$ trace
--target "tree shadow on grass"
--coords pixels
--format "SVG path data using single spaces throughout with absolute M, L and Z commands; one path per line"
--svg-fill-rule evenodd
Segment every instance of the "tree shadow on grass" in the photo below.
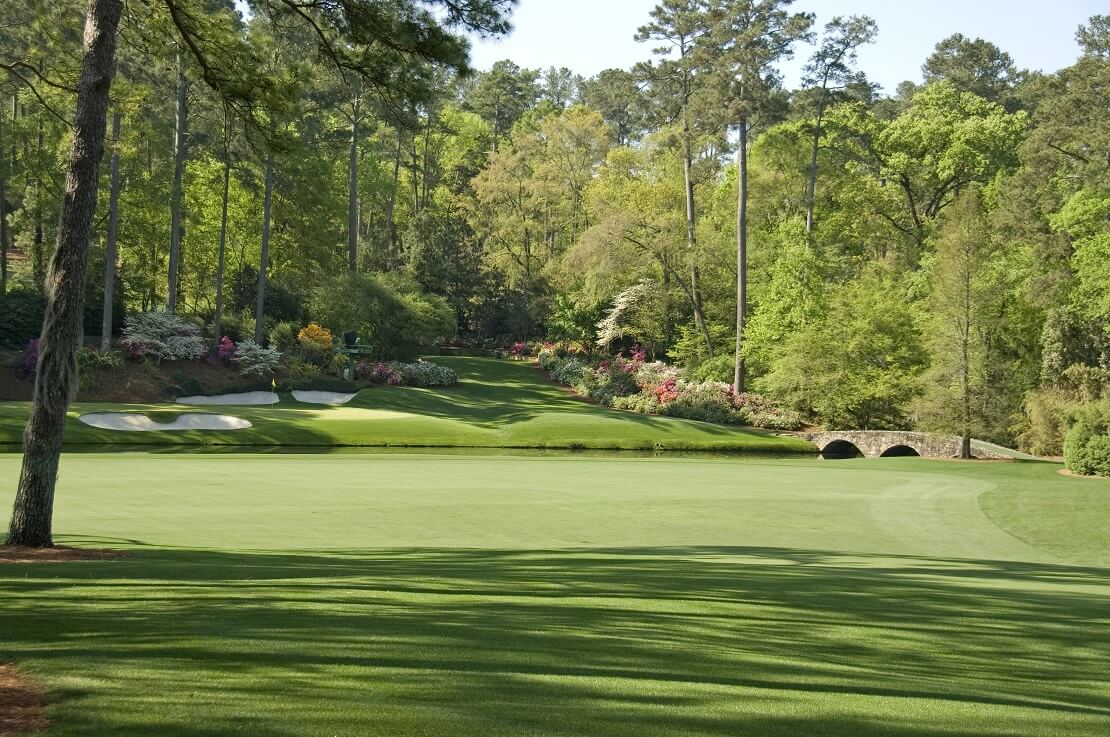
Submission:
M 1110 684 L 1104 668 L 1109 651 L 1110 571 L 1100 568 L 1003 562 L 837 554 L 819 551 L 739 547 L 542 550 L 403 549 L 265 554 L 141 548 L 122 561 L 0 568 L 0 656 L 15 656 L 46 676 L 70 675 L 70 682 L 107 680 L 88 692 L 62 685 L 59 735 L 244 734 L 233 714 L 252 713 L 254 734 L 632 735 L 826 735 L 904 737 L 1010 734 L 1106 734 L 1110 728 Z M 162 692 L 159 698 L 130 700 L 127 689 L 149 689 L 152 678 Z M 203 731 L 189 723 L 196 713 L 210 717 Z

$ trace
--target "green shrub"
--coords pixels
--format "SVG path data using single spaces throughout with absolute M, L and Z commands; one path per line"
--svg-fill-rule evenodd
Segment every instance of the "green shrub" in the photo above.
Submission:
M 630 396 L 614 398 L 612 405 L 614 409 L 629 411 L 647 415 L 655 415 L 662 414 L 663 406 L 657 397 L 653 394 L 638 393 Z
M 454 311 L 442 297 L 421 293 L 418 286 L 398 275 L 375 275 L 348 273 L 336 278 L 313 293 L 311 305 L 312 318 L 338 336 L 352 329 L 357 332 L 365 345 L 372 349 L 374 360 L 410 360 L 451 338 L 456 332 L 456 317 Z
M 284 354 L 288 353 L 298 346 L 298 332 L 300 327 L 297 323 L 289 321 L 283 321 L 275 324 L 270 330 L 268 336 L 270 346 L 280 351 Z
M 246 376 L 263 377 L 272 375 L 280 366 L 281 353 L 277 349 L 263 347 L 250 339 L 245 339 L 238 344 L 235 355 L 232 360 L 239 364 L 241 373 Z
M 419 387 L 450 386 L 458 383 L 458 377 L 455 371 L 447 367 L 424 361 L 420 361 L 413 363 L 391 362 L 385 366 L 399 375 L 402 385 Z
M 735 358 L 733 353 L 726 353 L 717 355 L 700 363 L 700 364 L 686 372 L 688 378 L 692 381 L 713 381 L 731 383 L 734 376 Z
M 1079 412 L 1075 422 L 1067 434 L 1064 445 L 1065 466 L 1074 473 L 1083 475 L 1110 476 L 1110 400 L 1091 405 Z
M 747 414 L 736 411 L 727 392 L 727 385 L 714 382 L 688 383 L 682 382 L 675 398 L 665 406 L 664 413 L 669 416 L 722 424 L 743 424 L 748 419 Z

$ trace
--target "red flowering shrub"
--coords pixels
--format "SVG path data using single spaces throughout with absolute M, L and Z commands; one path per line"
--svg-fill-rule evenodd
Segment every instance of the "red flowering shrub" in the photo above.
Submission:
M 236 344 L 226 336 L 223 336 L 218 345 L 217 350 L 218 357 L 226 361 L 230 361 L 235 356 L 237 348 Z

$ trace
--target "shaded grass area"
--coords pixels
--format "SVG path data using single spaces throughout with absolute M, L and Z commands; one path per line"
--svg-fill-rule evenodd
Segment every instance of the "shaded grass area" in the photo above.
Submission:
M 439 357 L 434 360 L 457 370 L 461 384 L 447 388 L 376 387 L 363 391 L 347 405 L 328 407 L 299 403 L 286 395 L 278 405 L 189 408 L 170 404 L 134 404 L 78 403 L 73 406 L 66 432 L 67 444 L 241 444 L 248 445 L 485 447 L 703 450 L 814 453 L 813 445 L 796 438 L 782 437 L 761 431 L 672 418 L 643 416 L 586 404 L 550 382 L 529 364 L 485 358 Z M 87 427 L 76 420 L 80 414 L 106 411 L 156 413 L 163 422 L 186 410 L 228 414 L 250 420 L 252 428 L 233 431 L 118 432 Z M 1 402 L 0 407 L 0 443 L 19 444 L 30 406 L 23 402 Z
M 50 735 L 311 736 L 322 735 L 760 736 L 933 737 L 1012 735 L 1106 735 L 1110 729 L 1110 543 L 1110 483 L 1060 477 L 1052 464 L 974 464 L 906 459 L 856 461 L 338 456 L 79 455 L 64 458 L 58 520 L 69 544 L 126 547 L 129 557 L 116 561 L 0 566 L 0 659 L 13 658 L 55 694 Z M 0 488 L 12 489 L 19 458 L 0 456 Z

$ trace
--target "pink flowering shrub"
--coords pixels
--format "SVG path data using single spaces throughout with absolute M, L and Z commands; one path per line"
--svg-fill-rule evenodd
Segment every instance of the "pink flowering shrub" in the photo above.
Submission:
M 34 338 L 29 341 L 27 346 L 21 354 L 15 365 L 15 372 L 18 377 L 22 379 L 33 379 L 36 372 L 39 353 L 39 338 Z
M 631 349 L 631 358 L 620 356 L 591 361 L 588 356 L 574 353 L 569 345 L 546 345 L 538 353 L 540 365 L 556 382 L 570 386 L 577 392 L 603 405 L 643 414 L 664 415 L 723 424 L 752 425 L 769 429 L 792 430 L 802 426 L 803 418 L 798 413 L 778 407 L 772 400 L 754 393 L 736 393 L 730 385 L 721 382 L 684 380 L 680 369 L 658 361 L 648 363 L 646 350 L 638 346 Z
M 217 350 L 217 356 L 224 361 L 230 361 L 235 356 L 237 348 L 236 344 L 226 336 L 223 336 L 218 345 Z

